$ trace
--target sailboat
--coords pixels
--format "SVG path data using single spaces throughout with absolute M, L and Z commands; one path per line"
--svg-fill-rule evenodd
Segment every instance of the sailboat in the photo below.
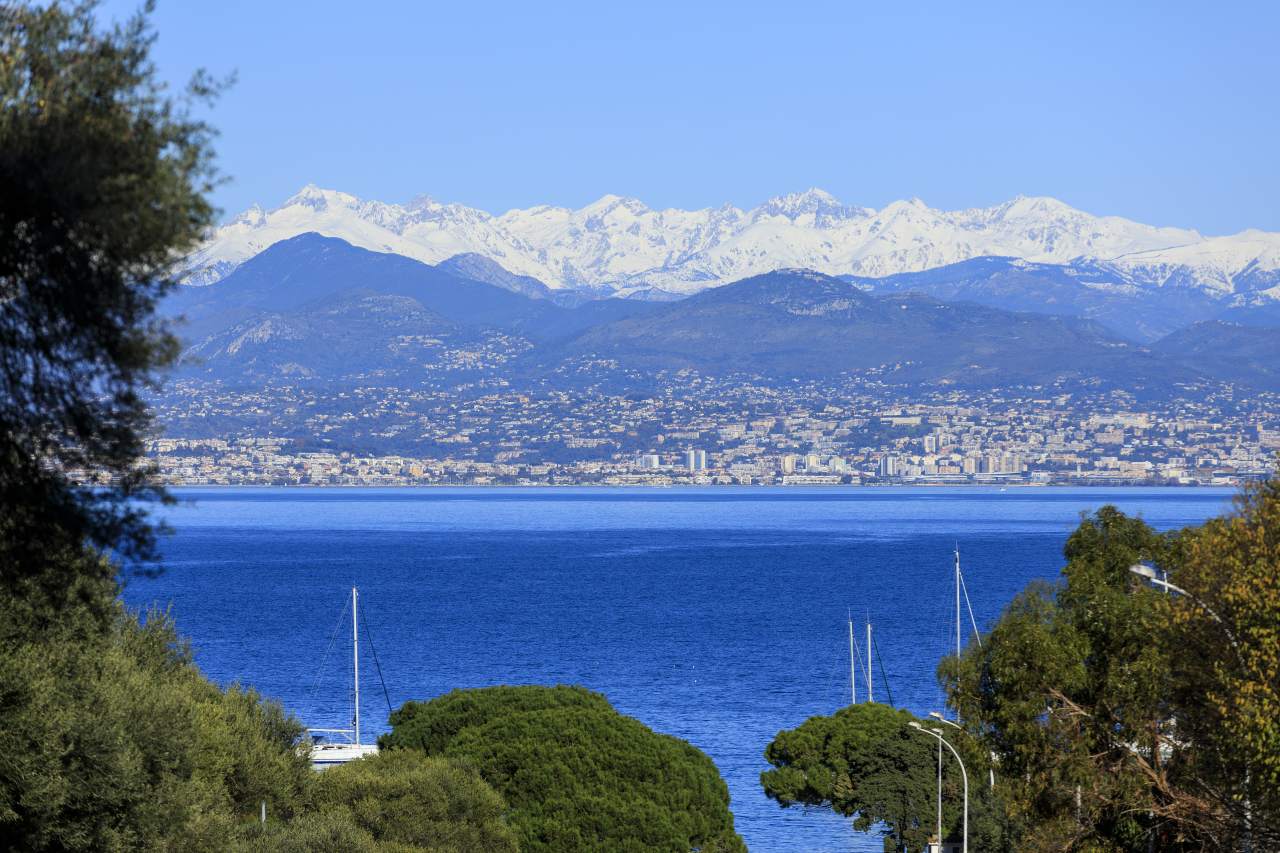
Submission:
M 367 744 L 361 742 L 360 709 L 358 590 L 354 586 L 351 591 L 354 700 L 353 729 L 309 728 L 305 731 L 310 740 L 310 755 L 313 770 L 320 771 L 377 753 L 378 749 L 377 743 Z

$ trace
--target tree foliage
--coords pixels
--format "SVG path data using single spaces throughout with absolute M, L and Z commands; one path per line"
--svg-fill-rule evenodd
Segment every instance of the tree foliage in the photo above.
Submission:
M 378 742 L 383 749 L 417 749 L 471 765 L 508 801 L 510 822 L 523 850 L 588 851 L 694 850 L 736 851 L 745 849 L 733 826 L 727 787 L 708 757 L 684 741 L 657 733 L 613 709 L 604 697 L 579 687 L 523 686 L 457 690 L 426 703 L 409 702 L 391 715 L 392 731 Z
M 157 80 L 149 56 L 152 40 L 144 12 L 114 28 L 99 28 L 92 3 L 10 4 L 0 4 L 0 505 L 11 528 L 22 534 L 0 536 L 0 582 L 11 587 L 23 576 L 67 569 L 67 563 L 49 555 L 85 543 L 133 557 L 149 557 L 153 539 L 139 498 L 158 495 L 149 466 L 140 462 L 149 415 L 141 394 L 176 353 L 176 342 L 154 318 L 155 303 L 172 284 L 176 261 L 193 247 L 214 217 L 205 196 L 213 180 L 209 126 L 192 117 L 192 105 L 215 91 L 206 78 L 198 76 L 184 95 L 172 97 Z
M 798 805 L 830 809 L 853 820 L 854 828 L 864 832 L 882 826 L 886 850 L 921 851 L 937 833 L 937 741 L 910 728 L 912 721 L 933 729 L 939 727 L 930 720 L 918 720 L 910 712 L 877 703 L 866 703 L 848 706 L 829 716 L 812 717 L 797 728 L 780 732 L 765 750 L 765 759 L 776 768 L 760 774 L 765 794 L 784 807 Z M 985 761 L 955 738 L 948 739 L 963 754 L 970 777 L 970 843 L 977 849 L 1002 849 L 999 822 L 994 819 L 984 781 Z M 961 837 L 963 793 L 961 774 L 949 752 L 943 752 L 943 834 L 947 839 Z
M 202 677 L 165 614 L 152 611 L 142 622 L 114 604 L 111 627 L 105 634 L 96 630 L 97 611 L 89 610 L 79 626 L 68 614 L 54 627 L 25 640 L 10 632 L 0 646 L 0 834 L 13 849 L 106 851 L 143 849 L 208 850 L 382 850 L 460 853 L 473 850 L 515 851 L 515 836 L 505 822 L 503 799 L 473 771 L 450 760 L 405 750 L 369 758 L 317 774 L 299 745 L 302 728 L 279 707 L 238 686 L 220 689 Z M 270 819 L 266 829 L 257 822 L 263 801 Z M 1 618 L 21 602 L 3 602 Z
M 1055 589 L 1036 583 L 1015 599 L 981 647 L 971 645 L 957 669 L 952 658 L 941 669 L 960 718 L 997 753 L 1006 797 L 1017 820 L 1035 827 L 1035 843 L 1046 849 L 1110 849 L 1104 844 L 1136 845 L 1146 837 L 1148 818 L 1144 806 L 1148 780 L 1133 758 L 1136 750 L 1150 750 L 1154 722 L 1161 717 L 1167 667 L 1159 646 L 1151 642 L 1160 624 L 1148 596 L 1133 594 L 1135 583 L 1129 567 L 1140 560 L 1157 558 L 1165 549 L 1164 541 L 1144 523 L 1107 506 L 1079 526 L 1066 543 L 1063 583 Z
M 302 806 L 311 771 L 308 760 L 295 748 L 302 729 L 277 706 L 235 686 L 222 691 L 202 677 L 164 614 L 152 612 L 143 624 L 117 607 L 110 631 L 105 634 L 67 618 L 55 628 L 26 639 L 8 636 L 0 647 L 0 833 L 15 850 L 130 850 L 142 848 L 226 849 L 244 822 L 253 820 L 263 799 L 274 813 L 287 817 Z
M 1086 518 L 1065 544 L 1066 565 L 1058 585 L 1034 584 L 1016 598 L 984 641 L 939 667 L 951 703 L 972 734 L 997 755 L 1010 823 L 1022 828 L 1024 849 L 1105 851 L 1270 849 L 1279 846 L 1276 782 L 1280 697 L 1280 490 L 1274 481 L 1246 491 L 1233 514 L 1166 536 L 1109 506 Z M 1186 593 L 1154 590 L 1130 568 L 1141 561 Z
M 1233 512 L 1177 535 L 1168 568 L 1170 580 L 1185 590 L 1188 595 L 1159 600 L 1168 616 L 1174 728 L 1168 733 L 1170 746 L 1188 745 L 1187 796 L 1178 818 L 1199 824 L 1224 846 L 1251 843 L 1256 850 L 1280 849 L 1280 478 L 1248 486 L 1238 498 Z

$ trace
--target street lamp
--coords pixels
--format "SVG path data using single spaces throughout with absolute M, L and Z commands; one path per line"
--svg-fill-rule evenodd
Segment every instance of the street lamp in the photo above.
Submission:
M 1145 564 L 1139 563 L 1129 567 L 1130 572 L 1143 578 L 1153 585 L 1188 599 L 1205 611 L 1223 630 L 1231 644 L 1241 666 L 1246 668 L 1244 662 L 1243 655 L 1236 637 L 1227 624 L 1208 604 L 1190 592 L 1171 583 L 1167 579 L 1167 573 L 1161 571 L 1158 577 L 1156 568 Z
M 929 713 L 929 717 L 959 730 L 968 734 L 968 732 L 956 722 L 947 719 L 940 713 L 935 711 Z M 993 790 L 995 781 L 994 775 L 995 754 L 993 750 L 990 754 L 992 765 L 989 769 L 989 787 Z
M 968 839 L 968 785 L 967 772 L 958 753 L 952 745 L 944 738 L 941 729 L 925 728 L 915 721 L 910 721 L 908 725 L 918 731 L 936 738 L 941 745 L 945 745 L 955 757 L 961 769 L 963 786 L 962 852 L 968 853 L 967 843 Z M 941 833 L 939 829 L 939 844 L 942 843 Z
M 942 744 L 940 740 L 937 746 L 937 791 L 936 808 L 937 822 L 936 833 L 940 850 L 943 841 L 942 814 L 943 761 Z

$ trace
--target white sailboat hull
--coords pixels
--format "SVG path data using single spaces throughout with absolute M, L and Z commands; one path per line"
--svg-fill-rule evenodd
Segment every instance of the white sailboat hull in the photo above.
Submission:
M 320 771 L 368 756 L 378 754 L 377 744 L 322 743 L 313 745 L 310 753 L 311 763 L 314 770 Z

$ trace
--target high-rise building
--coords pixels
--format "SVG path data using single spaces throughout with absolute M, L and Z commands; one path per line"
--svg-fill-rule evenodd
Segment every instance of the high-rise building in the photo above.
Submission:
M 780 469 L 782 474 L 794 474 L 796 467 L 796 456 L 792 454 L 785 454 L 780 459 Z
M 890 478 L 898 476 L 899 472 L 899 461 L 897 457 L 889 455 L 881 457 L 878 466 L 878 473 L 881 478 Z
M 650 453 L 652 454 L 642 454 L 638 459 L 639 467 L 643 469 L 655 469 L 659 468 L 661 464 L 659 455 Z
M 686 453 L 686 463 L 687 467 L 690 472 L 698 472 L 706 470 L 706 451 L 701 449 L 689 449 Z

